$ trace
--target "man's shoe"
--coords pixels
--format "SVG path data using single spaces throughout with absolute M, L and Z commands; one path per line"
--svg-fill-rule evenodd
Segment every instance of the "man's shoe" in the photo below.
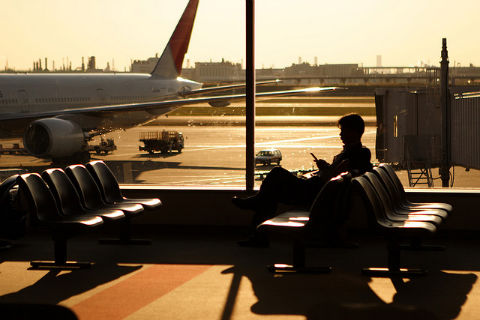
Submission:
M 237 207 L 244 210 L 255 210 L 260 204 L 260 203 L 257 197 L 255 196 L 244 198 L 240 198 L 236 196 L 235 195 L 232 199 L 232 203 Z

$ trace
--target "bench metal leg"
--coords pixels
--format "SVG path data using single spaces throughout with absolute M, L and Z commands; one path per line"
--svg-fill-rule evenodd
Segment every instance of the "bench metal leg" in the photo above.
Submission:
M 409 243 L 411 244 L 401 244 L 400 246 L 402 250 L 423 251 L 444 251 L 446 250 L 446 246 L 442 245 L 430 245 L 432 244 L 427 245 L 423 243 L 422 239 L 414 239 Z
M 306 253 L 304 252 L 306 251 L 304 243 L 302 241 L 296 240 L 298 241 L 294 241 L 293 246 L 292 254 L 293 256 L 293 266 L 297 267 L 298 268 L 305 268 Z
M 73 269 L 83 269 L 91 267 L 92 263 L 88 262 L 67 262 L 67 238 L 61 237 L 54 237 L 54 261 L 30 261 L 31 268 L 29 270 L 54 269 L 64 269 L 68 270 Z
M 317 267 L 296 267 L 292 265 L 284 264 L 275 264 L 273 265 L 267 266 L 267 268 L 270 272 L 275 273 L 330 273 L 333 269 L 334 268 L 328 266 L 322 267 L 323 266 Z
M 394 270 L 388 268 L 376 267 L 371 267 L 362 269 L 362 274 L 372 277 L 402 277 L 407 278 L 419 276 L 423 276 L 427 274 L 426 270 L 418 268 L 401 268 Z
M 131 239 L 131 218 L 127 216 L 121 223 L 120 228 L 120 235 L 118 239 L 100 239 L 99 242 L 101 244 L 106 244 L 127 245 L 149 245 L 153 242 L 149 239 Z
M 305 264 L 306 257 L 305 254 L 305 246 L 304 242 L 300 240 L 296 240 L 293 244 L 293 265 L 283 264 L 275 264 L 267 267 L 270 272 L 275 273 L 328 273 L 332 271 L 332 268 L 328 266 L 326 267 L 306 267 Z
M 387 246 L 388 256 L 388 268 L 377 267 L 363 268 L 361 272 L 365 275 L 373 277 L 404 277 L 406 278 L 425 275 L 427 272 L 426 270 L 418 268 L 400 268 L 400 253 L 401 247 L 398 243 L 394 241 L 390 241 Z

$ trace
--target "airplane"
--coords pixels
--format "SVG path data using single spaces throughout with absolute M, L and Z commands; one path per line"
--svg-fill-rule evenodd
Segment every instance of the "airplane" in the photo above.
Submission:
M 202 83 L 180 78 L 183 61 L 188 48 L 199 0 L 189 0 L 181 18 L 154 69 L 150 74 L 119 73 L 11 74 L 0 74 L 0 138 L 23 138 L 23 144 L 28 153 L 36 157 L 50 159 L 54 162 L 89 162 L 88 142 L 95 136 L 116 130 L 125 129 L 145 124 L 154 120 L 160 116 L 184 105 L 203 103 L 208 103 L 213 107 L 227 106 L 232 101 L 237 101 L 245 98 L 244 94 L 205 97 L 204 94 L 239 87 L 236 85 L 202 88 Z M 335 90 L 334 86 L 258 93 L 257 97 Z

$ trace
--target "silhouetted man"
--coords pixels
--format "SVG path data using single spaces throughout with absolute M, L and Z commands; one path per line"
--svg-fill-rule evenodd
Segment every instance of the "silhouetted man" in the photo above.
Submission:
M 365 127 L 363 119 L 357 114 L 348 114 L 339 119 L 340 137 L 344 145 L 343 151 L 335 156 L 331 164 L 322 159 L 314 159 L 319 170 L 308 178 L 298 177 L 282 167 L 276 167 L 270 171 L 262 183 L 259 191 L 256 195 L 246 198 L 232 197 L 233 204 L 242 209 L 254 210 L 255 212 L 251 223 L 252 233 L 248 240 L 240 241 L 238 245 L 245 246 L 263 247 L 268 245 L 268 240 L 255 232 L 257 225 L 275 216 L 278 203 L 302 206 L 308 208 L 312 203 L 318 193 L 327 181 L 341 173 L 349 171 L 354 177 L 372 169 L 370 150 L 362 145 L 361 140 Z

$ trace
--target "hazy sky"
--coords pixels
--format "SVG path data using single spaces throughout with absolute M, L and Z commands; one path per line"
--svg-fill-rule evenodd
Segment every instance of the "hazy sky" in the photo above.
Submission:
M 438 0 L 340 0 L 332 1 L 310 0 L 256 0 L 256 67 L 283 67 L 298 62 L 299 57 L 312 64 L 316 56 L 319 63 L 356 63 L 375 67 L 377 55 L 381 55 L 383 66 L 418 65 L 422 62 L 437 65 L 440 59 L 441 39 L 447 37 L 450 62 L 466 66 L 471 63 L 480 67 L 480 42 L 478 38 L 478 16 L 480 12 L 480 0 L 458 0 L 454 1 Z M 68 58 L 75 67 L 81 65 L 81 57 L 96 55 L 97 67 L 104 68 L 107 62 L 114 63 L 116 70 L 123 70 L 130 65 L 131 59 L 145 59 L 157 53 L 161 54 L 188 0 L 81 0 L 1 0 L 0 37 L 0 69 L 4 69 L 7 59 L 9 66 L 18 69 L 32 68 L 32 60 L 49 57 L 49 69 L 53 59 L 58 67 Z M 229 61 L 240 62 L 245 60 L 245 0 L 200 0 L 197 15 L 187 58 L 193 63 L 197 61 L 218 61 L 224 58 Z

